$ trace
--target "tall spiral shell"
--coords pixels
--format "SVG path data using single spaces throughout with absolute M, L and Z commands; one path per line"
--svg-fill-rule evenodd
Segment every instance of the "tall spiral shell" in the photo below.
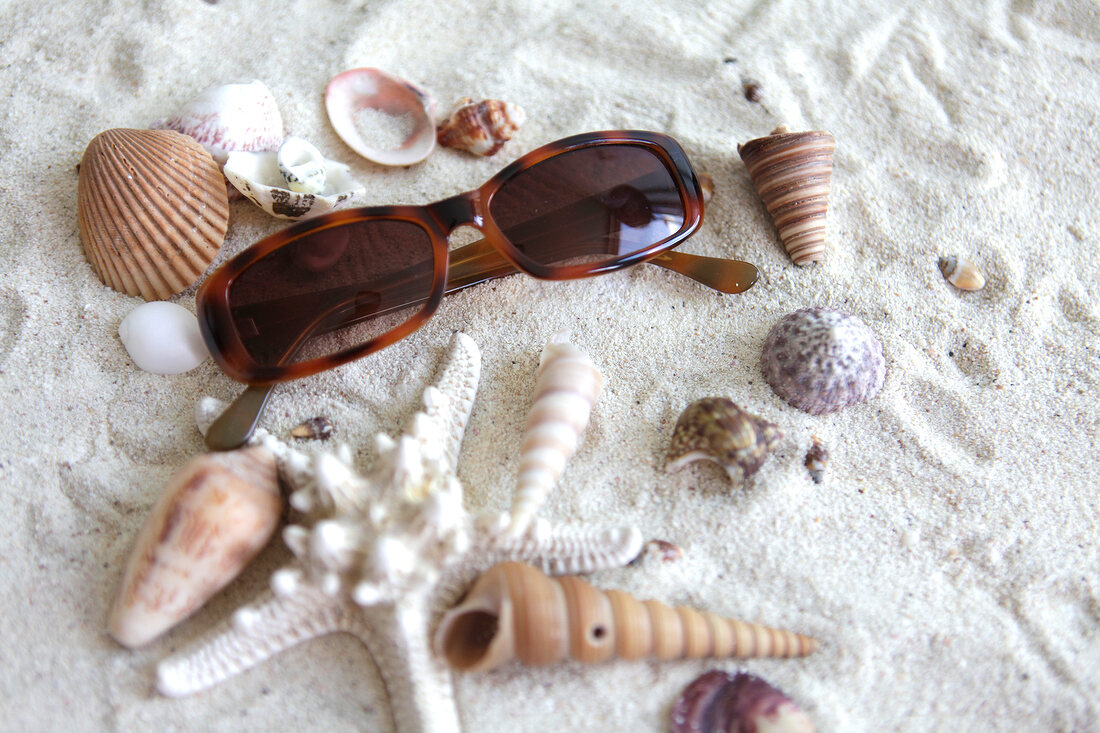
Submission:
M 791 133 L 781 125 L 768 136 L 752 140 L 738 147 L 738 151 L 748 170 L 750 178 L 764 203 L 794 264 L 806 265 L 823 260 L 824 254 L 827 210 L 835 140 L 829 132 L 820 131 Z
M 274 456 L 267 448 L 258 446 L 230 452 L 203 454 L 191 460 L 172 477 L 145 522 L 134 545 L 108 623 L 108 633 L 127 648 L 143 645 L 193 613 L 243 569 L 266 543 L 275 529 L 283 509 Z
M 444 615 L 435 637 L 436 649 L 452 667 L 464 671 L 488 670 L 515 658 L 528 665 L 545 665 L 568 658 L 581 662 L 594 663 L 616 658 L 632 660 L 647 657 L 659 659 L 777 657 L 805 656 L 815 650 L 818 642 L 806 636 L 682 607 L 674 608 L 653 600 L 641 601 L 622 591 L 600 591 L 575 576 L 552 578 L 523 563 L 501 563 L 480 576 L 461 604 Z
M 78 188 L 78 220 L 86 255 L 101 280 L 115 289 L 150 300 L 164 300 L 195 283 L 215 257 L 228 229 L 228 199 L 221 171 L 208 152 L 192 138 L 171 130 L 112 129 L 100 133 L 89 143 L 81 161 Z
M 528 416 L 521 451 L 518 481 L 512 504 L 511 535 L 518 536 L 524 532 L 559 478 L 567 462 L 575 452 L 581 434 L 587 426 L 591 411 L 602 389 L 602 375 L 587 354 L 566 341 L 564 334 L 557 334 L 546 344 L 541 356 L 534 401 Z

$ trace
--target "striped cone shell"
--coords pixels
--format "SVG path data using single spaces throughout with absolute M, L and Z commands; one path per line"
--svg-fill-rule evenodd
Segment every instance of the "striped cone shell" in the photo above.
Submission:
M 738 151 L 747 168 L 753 184 L 764 203 L 794 264 L 803 265 L 821 261 L 824 256 L 827 211 L 835 140 L 830 133 L 822 131 L 791 133 L 781 126 L 766 137 L 754 139 L 738 147 Z
M 100 133 L 90 142 L 81 161 L 78 188 L 78 217 L 85 253 L 101 281 L 122 292 L 143 297 L 146 301 L 166 299 L 195 283 L 213 260 L 226 234 L 228 222 L 228 201 L 223 175 L 209 153 L 194 139 L 171 130 L 112 129 Z
M 527 564 L 510 562 L 496 565 L 480 577 L 461 604 L 443 616 L 435 638 L 436 650 L 455 668 L 464 671 L 488 670 L 515 658 L 528 665 L 547 665 L 567 658 L 592 664 L 614 658 L 627 659 L 739 658 L 804 656 L 816 650 L 817 642 L 806 636 L 682 607 L 671 607 L 653 600 L 641 601 L 622 591 L 600 591 L 577 577 L 551 578 Z

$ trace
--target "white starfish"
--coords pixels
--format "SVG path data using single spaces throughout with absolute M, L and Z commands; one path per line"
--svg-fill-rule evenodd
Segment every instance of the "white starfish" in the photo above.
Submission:
M 292 487 L 291 506 L 307 515 L 306 522 L 286 527 L 283 537 L 297 559 L 272 575 L 271 590 L 260 600 L 235 612 L 227 625 L 209 638 L 161 662 L 158 668 L 158 690 L 168 696 L 184 696 L 212 686 L 298 643 L 335 632 L 349 632 L 364 642 L 377 664 L 387 690 L 396 727 L 400 733 L 460 731 L 450 671 L 431 648 L 431 631 L 443 610 L 454 603 L 476 575 L 499 561 L 525 561 L 553 574 L 582 573 L 624 565 L 639 554 L 642 536 L 636 528 L 598 530 L 575 526 L 553 526 L 541 519 L 519 537 L 512 537 L 508 513 L 473 518 L 463 507 L 462 489 L 455 472 L 458 451 L 475 396 L 480 373 L 479 347 L 465 334 L 456 334 L 436 384 L 424 391 L 424 410 L 415 416 L 409 433 L 395 440 L 380 434 L 376 439 L 379 457 L 370 471 L 362 476 L 354 470 L 348 448 L 310 458 L 285 446 L 277 446 L 283 474 Z

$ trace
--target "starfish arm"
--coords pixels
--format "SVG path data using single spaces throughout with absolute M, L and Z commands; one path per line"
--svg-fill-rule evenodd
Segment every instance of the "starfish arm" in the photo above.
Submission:
M 305 586 L 284 599 L 268 592 L 258 603 L 240 608 L 225 626 L 211 637 L 162 661 L 157 668 L 157 689 L 165 696 L 178 697 L 193 694 L 234 676 L 299 643 L 337 631 L 352 631 L 354 612 L 349 602 L 327 596 L 315 588 Z
M 642 535 L 636 527 L 600 529 L 577 525 L 552 526 L 540 521 L 519 537 L 513 538 L 505 531 L 478 534 L 478 541 L 483 544 L 482 550 L 489 564 L 506 561 L 526 562 L 554 575 L 591 573 L 599 570 L 625 566 L 638 555 L 642 547 Z
M 421 596 L 415 594 L 392 605 L 375 606 L 369 609 L 367 634 L 363 637 L 384 681 L 396 729 L 400 733 L 460 733 L 460 725 L 450 669 L 431 650 L 429 628 L 429 614 Z
M 481 363 L 480 350 L 474 340 L 462 332 L 456 332 L 452 338 L 448 352 L 434 385 L 425 391 L 423 413 L 436 424 L 439 436 L 443 439 L 442 451 L 448 471 L 453 472 L 456 465 L 459 449 L 473 406 L 480 377 Z

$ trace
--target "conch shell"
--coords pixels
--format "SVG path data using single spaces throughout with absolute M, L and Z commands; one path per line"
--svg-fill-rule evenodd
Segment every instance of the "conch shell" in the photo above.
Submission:
M 510 531 L 514 537 L 523 534 L 562 473 L 567 462 L 575 452 L 580 437 L 587 425 L 592 408 L 602 389 L 602 375 L 588 355 L 568 342 L 566 334 L 557 334 L 544 347 L 540 360 L 534 402 L 528 416 L 521 451 L 518 481 L 512 504 Z
M 734 487 L 738 487 L 761 468 L 775 442 L 783 436 L 776 425 L 738 407 L 733 401 L 723 397 L 708 397 L 693 402 L 681 413 L 672 435 L 666 471 L 674 472 L 697 460 L 707 460 L 717 463 L 725 469 Z
M 829 132 L 819 131 L 790 133 L 785 126 L 779 126 L 768 136 L 752 140 L 738 147 L 739 154 L 746 166 L 753 184 L 764 203 L 794 264 L 806 265 L 823 260 L 824 254 L 827 210 L 835 140 Z
M 461 149 L 477 155 L 490 156 L 497 153 L 527 119 L 523 109 L 517 105 L 497 100 L 487 100 L 476 102 L 470 98 L 462 98 L 456 104 L 448 119 L 439 128 L 437 136 L 439 144 L 445 147 Z
M 215 257 L 227 231 L 229 210 L 226 189 L 221 171 L 209 153 L 196 140 L 172 130 L 114 129 L 101 132 L 89 143 L 81 161 L 78 186 L 78 220 L 86 255 L 100 279 L 114 289 L 149 300 L 164 300 L 195 283 Z
M 134 545 L 108 624 L 108 632 L 120 643 L 130 648 L 145 644 L 187 617 L 233 579 L 269 540 L 283 511 L 274 455 L 266 448 L 258 446 L 231 452 L 203 454 L 191 460 L 173 476 L 146 521 Z
M 599 591 L 575 576 L 550 578 L 527 564 L 510 562 L 496 565 L 480 577 L 461 604 L 445 614 L 435 636 L 436 649 L 452 667 L 462 671 L 486 671 L 515 658 L 528 665 L 545 665 L 568 658 L 592 664 L 614 658 L 633 660 L 649 656 L 659 659 L 747 657 L 790 657 L 807 655 L 815 650 L 818 642 L 805 636 L 681 607 L 673 608 L 655 601 L 640 601 L 621 591 Z

